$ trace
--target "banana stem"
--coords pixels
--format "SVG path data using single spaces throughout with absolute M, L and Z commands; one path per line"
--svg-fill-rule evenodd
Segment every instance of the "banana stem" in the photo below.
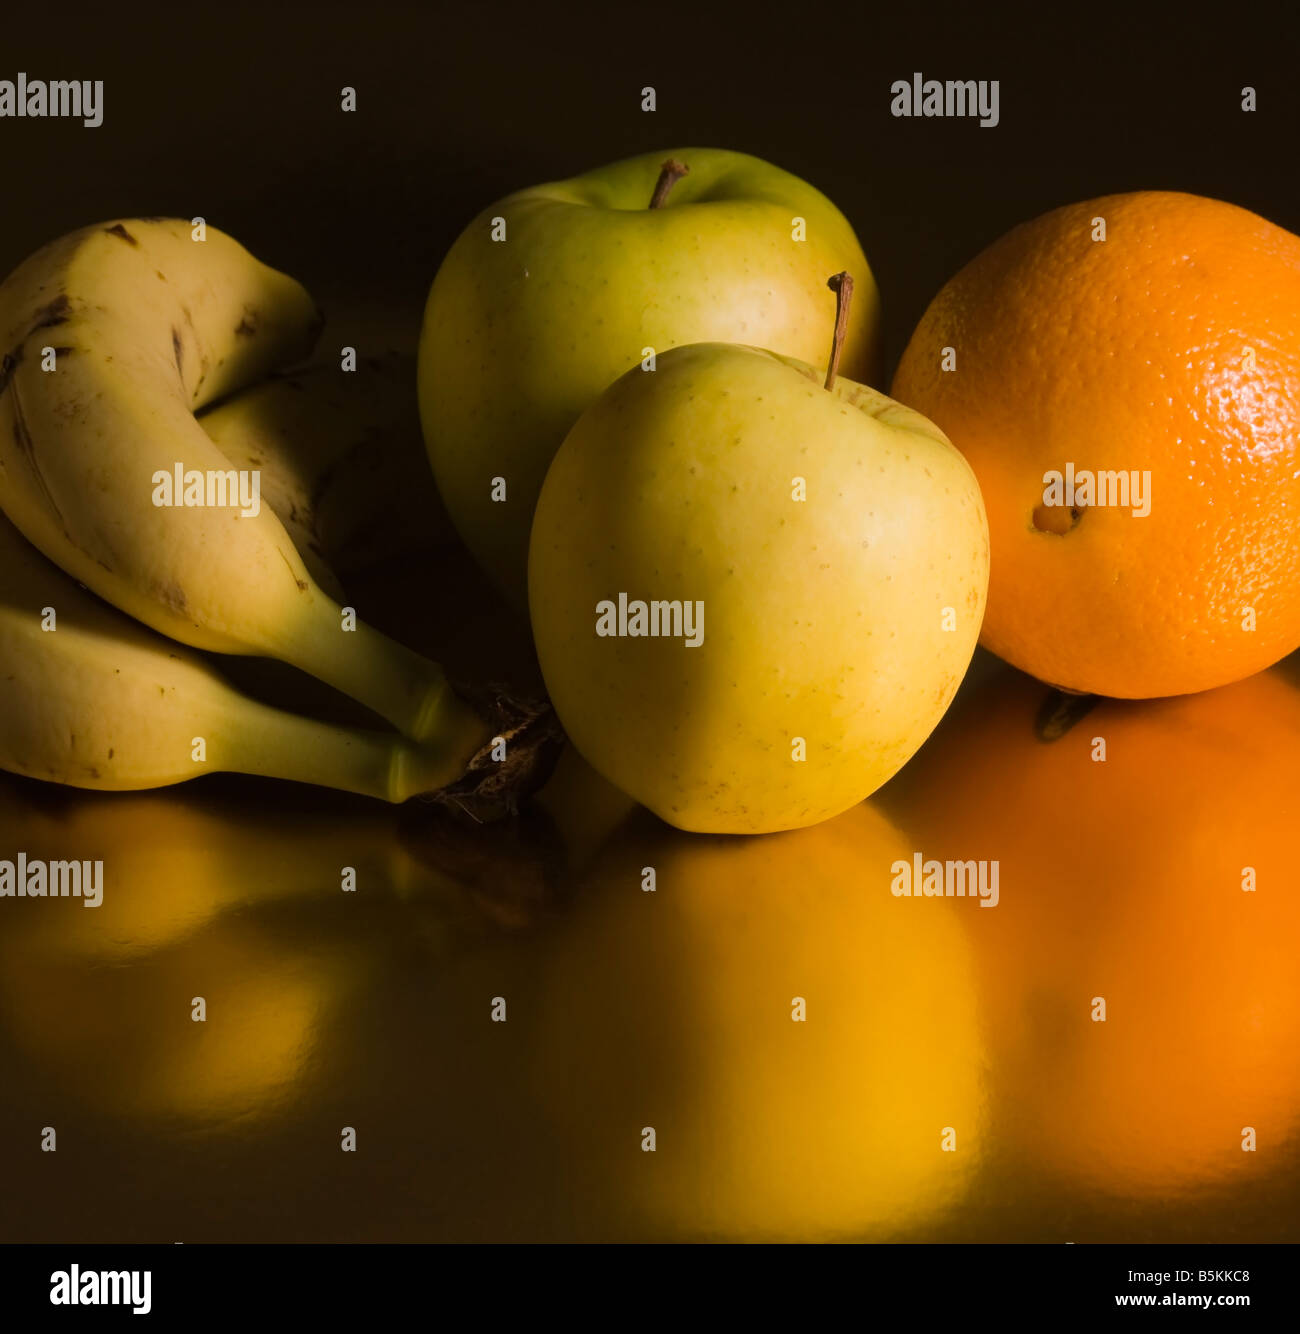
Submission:
M 336 688 L 390 721 L 407 739 L 405 743 L 345 729 L 326 729 L 320 740 L 321 762 L 338 770 L 339 777 L 322 779 L 293 762 L 294 774 L 284 774 L 399 801 L 418 793 L 431 793 L 466 817 L 484 823 L 515 811 L 520 801 L 545 781 L 565 740 L 549 702 L 520 699 L 496 686 L 475 692 L 483 696 L 477 707 L 454 690 L 440 667 L 357 620 L 354 630 L 342 629 L 341 608 L 317 592 L 286 641 L 272 646 L 275 655 Z M 246 763 L 237 767 L 249 772 L 268 772 Z M 351 758 L 338 740 L 350 737 Z M 360 765 L 360 775 L 353 775 L 349 765 Z M 499 738 L 504 745 L 500 754 L 493 743 Z
M 229 753 L 214 754 L 212 768 L 315 784 L 400 804 L 414 795 L 433 792 L 462 777 L 468 758 L 462 749 L 441 745 L 417 746 L 399 737 L 323 723 L 241 698 L 239 718 L 228 727 L 228 735 L 237 739 L 226 746 Z
M 295 632 L 277 651 L 280 657 L 373 710 L 414 742 L 460 755 L 465 763 L 491 735 L 488 724 L 453 691 L 441 667 L 358 620 L 352 630 L 342 629 L 341 610 L 327 599 L 320 599 L 308 625 L 294 626 Z

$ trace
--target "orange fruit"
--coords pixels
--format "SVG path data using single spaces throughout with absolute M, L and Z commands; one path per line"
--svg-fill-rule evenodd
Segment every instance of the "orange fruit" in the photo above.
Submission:
M 1263 669 L 1300 645 L 1300 238 L 1239 207 L 1187 194 L 1138 191 L 1059 208 L 1010 231 L 953 277 L 929 306 L 903 355 L 890 392 L 940 426 L 975 468 L 986 503 L 993 552 L 983 644 L 1027 673 L 1070 690 L 1131 698 L 1182 694 L 1226 684 Z M 1071 469 L 1083 492 L 1044 499 L 1049 475 Z

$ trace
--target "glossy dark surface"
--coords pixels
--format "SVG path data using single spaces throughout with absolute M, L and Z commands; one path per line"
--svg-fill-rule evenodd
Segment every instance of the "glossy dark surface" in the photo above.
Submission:
M 1286 775 L 1300 759 L 1300 693 L 1289 665 L 1224 691 L 1158 705 L 1099 705 L 1050 745 L 1033 736 L 1045 689 L 981 655 L 949 718 L 916 760 L 872 801 L 818 828 L 751 840 L 682 835 L 638 811 L 570 756 L 519 829 L 465 835 L 435 824 L 430 813 L 230 778 L 149 794 L 78 794 L 6 777 L 0 785 L 0 846 L 36 855 L 105 859 L 105 901 L 95 910 L 72 900 L 0 900 L 0 1114 L 6 1239 L 379 1239 L 492 1238 L 1297 1239 L 1300 1145 L 1300 906 Z M 998 860 L 1000 900 L 895 897 L 893 863 L 914 856 Z M 357 867 L 358 890 L 341 891 L 340 867 Z M 57 1153 L 40 1151 L 45 1126 L 57 1130 Z M 346 1126 L 356 1128 L 357 1153 L 340 1151 Z M 1242 890 L 1241 866 L 1255 866 L 1257 889 Z M 194 997 L 206 998 L 207 1022 L 192 1022 Z M 1242 1152 L 1242 1128 L 1255 1127 L 1257 1150 Z

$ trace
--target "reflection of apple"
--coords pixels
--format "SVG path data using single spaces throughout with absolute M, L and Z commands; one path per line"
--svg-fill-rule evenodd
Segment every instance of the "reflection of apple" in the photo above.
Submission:
M 965 926 L 972 904 L 954 900 L 903 900 L 890 895 L 891 864 L 912 850 L 870 804 L 816 828 L 763 839 L 699 839 L 645 821 L 608 846 L 541 954 L 536 1027 L 526 1034 L 537 1088 L 564 1143 L 564 1173 L 585 1234 L 618 1237 L 801 1240 L 902 1236 L 958 1201 L 977 1170 L 984 1127 L 980 1024 Z M 655 1152 L 641 1149 L 646 1126 L 656 1131 Z M 954 1131 L 955 1151 L 942 1150 L 944 1128 Z M 655 891 L 645 892 L 646 866 L 655 868 Z M 798 997 L 806 1003 L 806 1020 L 792 1018 Z
M 932 423 L 879 393 L 841 378 L 827 391 L 822 374 L 803 363 L 747 347 L 703 343 L 667 352 L 653 374 L 628 371 L 579 419 L 552 463 L 538 506 L 530 556 L 530 603 L 538 654 L 551 699 L 574 745 L 605 777 L 680 829 L 750 834 L 803 826 L 831 817 L 867 796 L 907 762 L 943 714 L 970 661 L 980 629 L 988 578 L 987 529 L 978 484 L 963 458 Z M 677 620 L 636 635 L 632 603 L 677 603 Z M 597 614 L 618 603 L 617 625 Z
M 522 605 L 530 523 L 547 465 L 578 414 L 623 371 L 675 345 L 706 340 L 740 341 L 816 362 L 825 356 L 834 301 L 826 289 L 827 275 L 847 269 L 858 283 L 858 299 L 844 354 L 844 374 L 866 380 L 878 354 L 878 300 L 867 263 L 849 224 L 825 196 L 798 178 L 748 155 L 711 149 L 680 149 L 628 159 L 568 180 L 521 191 L 487 209 L 466 229 L 445 259 L 429 295 L 420 347 L 419 385 L 422 422 L 439 487 L 461 536 L 490 574 Z M 688 167 L 660 207 L 649 207 L 666 158 Z M 495 478 L 505 480 L 505 499 L 493 499 Z

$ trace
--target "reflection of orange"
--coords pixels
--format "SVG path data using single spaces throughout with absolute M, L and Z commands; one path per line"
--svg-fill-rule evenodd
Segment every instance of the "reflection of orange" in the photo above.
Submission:
M 1300 693 L 1277 670 L 1207 694 L 1142 704 L 1100 703 L 1053 743 L 1035 739 L 1035 714 L 1051 691 L 1007 669 L 966 697 L 888 796 L 894 815 L 935 856 L 999 860 L 1001 901 L 979 921 L 997 1065 L 1014 1084 L 1007 1103 L 1025 1123 L 1009 1134 L 1068 1171 L 1135 1194 L 1267 1171 L 1284 1139 L 1300 1128 L 1300 878 L 1295 865 L 1295 793 L 1300 764 Z M 1258 1135 L 1258 1153 L 1241 1152 L 1242 1130 L 1249 1125 Z M 1105 998 L 1106 1022 L 1091 1019 L 1093 997 Z M 1243 868 L 1254 867 L 1257 889 L 1243 891 Z M 1096 737 L 1105 741 L 1106 761 L 1092 760 Z
M 992 548 L 991 578 L 982 643 L 1024 670 L 1065 688 L 1123 697 L 1147 697 L 1201 690 L 1243 678 L 1300 646 L 1300 402 L 1300 239 L 1240 207 L 1183 193 L 1142 192 L 1096 199 L 1056 210 L 1012 230 L 948 282 L 922 318 L 901 361 L 890 392 L 937 423 L 973 465 L 986 501 Z M 1135 518 L 1132 505 L 1042 508 L 1045 473 L 1071 466 L 1078 473 L 1151 472 L 1149 515 Z
M 891 865 L 912 850 L 869 803 L 813 828 L 762 838 L 711 838 L 684 835 L 647 820 L 608 845 L 543 955 L 537 1026 L 528 1039 L 535 1079 L 571 1151 L 565 1178 L 592 1235 L 645 1236 L 654 1239 L 812 1239 L 899 1235 L 959 1200 L 979 1164 L 984 1118 L 980 1034 L 963 903 L 919 905 L 890 895 Z M 641 1150 L 644 1127 L 656 1132 L 655 1152 Z M 643 867 L 656 869 L 656 889 L 643 891 Z M 806 1003 L 806 1022 L 791 1019 L 796 996 Z M 955 1152 L 942 1149 L 944 1127 L 955 1131 Z

